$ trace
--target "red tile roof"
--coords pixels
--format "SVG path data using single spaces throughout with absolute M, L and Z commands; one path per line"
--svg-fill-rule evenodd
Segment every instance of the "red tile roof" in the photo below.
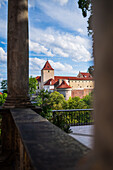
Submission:
M 1 93 L 0 91 L 0 95 L 4 95 Z
M 54 70 L 51 66 L 49 62 L 47 61 L 44 66 L 42 70 Z
M 80 72 L 80 75 L 81 73 L 83 77 L 87 78 L 92 77 L 90 73 Z
M 55 85 L 54 83 L 55 86 L 59 85 L 59 80 L 56 80 Z
M 60 88 L 62 89 L 67 88 L 71 88 L 65 81 L 61 81 L 63 82 L 57 87 L 57 89 Z
M 60 79 L 73 80 L 91 80 L 94 78 L 90 77 L 85 77 L 81 78 L 79 77 L 75 77 L 61 76 L 54 76 L 54 79 L 50 79 L 43 85 L 50 85 L 50 81 L 51 83 L 51 85 L 58 85 L 58 80 Z M 38 82 L 41 82 L 41 76 L 37 76 L 36 78 Z
M 50 79 L 43 85 L 53 85 L 57 82 L 55 80 L 51 78 L 52 79 Z
M 85 78 L 75 77 L 62 76 L 54 76 L 54 79 L 57 80 L 61 79 L 72 80 L 92 80 L 94 78 L 90 77 L 85 77 L 87 78 L 83 77 Z
M 41 76 L 38 76 L 36 77 L 37 81 L 41 82 Z

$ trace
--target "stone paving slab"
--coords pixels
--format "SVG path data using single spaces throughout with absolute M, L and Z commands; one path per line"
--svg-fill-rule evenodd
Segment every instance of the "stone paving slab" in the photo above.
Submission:
M 94 135 L 93 130 L 94 132 L 94 125 L 86 125 L 84 126 L 71 126 L 72 133 L 70 134 L 69 135 L 73 137 L 73 138 L 77 140 L 86 146 L 91 149 L 93 148 Z

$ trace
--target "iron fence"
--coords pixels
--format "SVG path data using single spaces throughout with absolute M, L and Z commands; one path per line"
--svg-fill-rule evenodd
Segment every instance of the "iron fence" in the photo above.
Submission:
M 58 126 L 62 126 L 60 125 L 63 124 L 71 126 L 89 125 L 94 124 L 93 111 L 93 109 L 70 109 L 68 110 L 52 110 L 53 118 L 53 123 Z

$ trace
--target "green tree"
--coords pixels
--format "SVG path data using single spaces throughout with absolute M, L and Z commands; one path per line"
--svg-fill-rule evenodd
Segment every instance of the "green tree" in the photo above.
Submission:
M 7 97 L 7 93 L 2 93 L 4 94 L 0 94 L 0 106 L 2 106 L 4 104 Z
M 86 95 L 82 100 L 86 103 L 87 107 L 88 108 L 92 108 L 93 100 L 93 92 L 91 93 L 88 94 L 90 95 Z
M 92 76 L 93 78 L 94 74 L 94 66 L 90 66 L 88 69 L 88 71 Z
M 3 93 L 7 93 L 7 80 L 3 80 L 1 83 L 1 89 L 3 89 Z
M 35 100 L 36 101 L 35 106 L 38 106 L 42 108 L 42 114 L 40 114 L 44 117 L 49 119 L 49 116 L 52 116 L 50 115 L 51 109 L 51 104 L 49 103 L 50 97 L 50 93 L 46 90 L 43 89 L 39 91 L 37 96 Z
M 54 91 L 54 92 L 50 94 L 50 98 L 49 103 L 51 105 L 51 109 L 54 110 L 59 110 L 64 109 L 63 106 L 67 104 L 66 103 L 65 99 L 63 95 L 56 91 Z
M 67 104 L 68 108 L 66 109 L 82 109 L 85 108 L 83 109 L 87 108 L 86 104 L 83 100 L 78 97 L 70 98 L 72 97 L 70 97 L 67 102 L 68 102 L 68 106 Z
M 63 95 L 56 91 L 54 91 L 54 92 L 50 94 L 50 97 L 49 102 L 52 110 L 58 110 L 67 109 L 67 102 L 64 97 Z M 66 113 L 59 112 L 55 111 L 57 112 L 54 112 L 54 114 L 52 122 L 54 124 L 66 132 L 70 132 L 70 126 L 67 122 Z
M 90 11 L 90 15 L 88 19 L 88 28 L 87 26 L 88 30 L 88 35 L 92 35 L 93 30 L 92 32 L 93 29 L 92 28 L 92 23 L 91 25 L 92 19 L 92 11 L 91 0 L 78 0 L 78 3 L 79 7 L 82 11 L 82 14 L 85 18 L 87 16 L 87 12 Z
M 91 0 L 79 0 L 78 2 L 79 8 L 83 9 L 82 10 L 82 13 L 85 18 L 87 15 L 87 11 L 90 11 L 91 10 L 90 6 L 91 2 Z
M 29 93 L 31 97 L 33 93 L 34 94 L 35 94 L 37 89 L 38 83 L 36 79 L 37 78 L 33 78 L 32 75 L 29 79 Z

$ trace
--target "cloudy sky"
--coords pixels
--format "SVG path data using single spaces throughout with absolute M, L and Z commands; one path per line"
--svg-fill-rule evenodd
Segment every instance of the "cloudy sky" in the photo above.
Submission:
M 86 71 L 90 65 L 93 65 L 93 61 L 91 57 L 91 48 L 92 46 L 91 37 L 88 37 L 87 28 L 87 18 L 83 18 L 81 11 L 78 7 L 77 0 L 29 0 L 29 26 L 30 48 L 29 56 L 30 60 L 30 75 L 35 76 L 40 75 L 40 71 L 44 64 L 48 59 L 55 70 L 55 75 L 65 75 L 76 76 L 79 71 Z M 7 72 L 6 68 L 7 64 L 7 0 L 0 0 L 0 81 L 7 78 L 6 72 Z

